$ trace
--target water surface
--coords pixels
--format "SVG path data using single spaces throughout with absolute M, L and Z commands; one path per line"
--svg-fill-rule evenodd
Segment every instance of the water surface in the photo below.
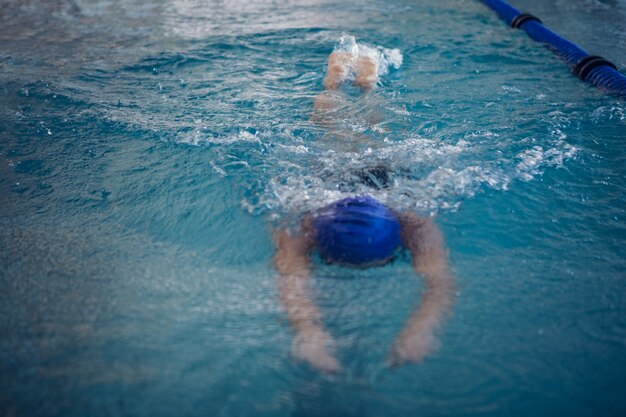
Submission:
M 626 301 L 626 222 L 626 105 L 576 80 L 553 54 L 505 25 L 478 1 L 364 1 L 356 4 L 328 1 L 243 2 L 153 1 L 139 3 L 114 1 L 4 2 L 0 25 L 0 408 L 3 415 L 55 416 L 114 415 L 309 416 L 520 415 L 621 416 L 626 412 Z M 422 289 L 405 258 L 383 268 L 361 271 L 318 265 L 314 288 L 346 372 L 336 376 L 320 375 L 289 357 L 291 332 L 278 304 L 272 265 L 271 228 L 293 215 L 357 191 L 337 188 L 341 178 L 331 174 L 383 161 L 400 171 L 390 189 L 376 191 L 376 197 L 397 207 L 435 216 L 444 233 L 459 288 L 454 314 L 440 332 L 441 347 L 423 363 L 392 370 L 385 365 L 388 348 Z M 313 102 L 322 89 L 325 62 L 337 39 L 347 33 L 366 43 L 400 50 L 404 64 L 382 77 L 380 87 L 364 98 L 349 88 L 340 127 L 360 140 L 333 142 L 325 128 L 311 122 Z M 622 1 L 524 1 L 514 3 L 590 51 L 626 67 L 626 4 Z

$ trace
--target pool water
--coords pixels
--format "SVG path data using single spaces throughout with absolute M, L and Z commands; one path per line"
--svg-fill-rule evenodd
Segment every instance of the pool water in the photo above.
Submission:
M 8 416 L 590 416 L 624 416 L 626 406 L 626 104 L 575 79 L 552 53 L 506 25 L 478 1 L 380 1 L 349 2 L 289 0 L 283 2 L 171 0 L 138 2 L 73 0 L 48 2 L 6 0 L 0 18 L 0 414 Z M 434 215 L 444 234 L 458 288 L 454 312 L 439 333 L 440 347 L 422 363 L 391 370 L 385 362 L 390 345 L 423 290 L 406 257 L 384 267 L 360 270 L 317 264 L 313 289 L 345 370 L 337 375 L 320 374 L 290 357 L 291 330 L 279 305 L 274 280 L 272 231 L 303 212 L 348 195 L 365 191 L 399 209 Z M 590 51 L 626 68 L 626 4 L 623 0 L 517 1 L 515 7 L 537 14 L 550 27 Z M 321 93 L 327 56 L 343 34 L 370 46 L 399 50 L 403 64 L 382 76 L 379 88 L 365 96 L 348 86 L 333 130 L 310 121 L 315 97 Z M 342 174 L 383 162 L 397 172 L 390 187 L 380 190 L 341 187 Z

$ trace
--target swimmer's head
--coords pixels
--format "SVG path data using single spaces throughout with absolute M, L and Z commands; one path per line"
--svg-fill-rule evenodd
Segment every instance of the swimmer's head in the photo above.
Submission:
M 343 265 L 360 266 L 381 265 L 391 260 L 400 244 L 400 224 L 394 213 L 386 206 L 369 196 L 345 198 L 318 210 L 313 221 L 318 252 L 326 261 Z

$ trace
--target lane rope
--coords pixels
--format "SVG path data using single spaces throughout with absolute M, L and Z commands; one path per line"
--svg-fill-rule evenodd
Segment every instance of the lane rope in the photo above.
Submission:
M 574 75 L 583 80 L 609 93 L 626 99 L 626 76 L 617 70 L 617 66 L 609 61 L 599 56 L 590 54 L 585 50 L 554 32 L 544 25 L 540 19 L 531 14 L 522 12 L 502 0 L 482 0 L 482 2 L 497 13 L 499 17 L 513 28 L 517 28 L 525 31 L 529 37 L 538 42 L 546 44 L 568 64 Z

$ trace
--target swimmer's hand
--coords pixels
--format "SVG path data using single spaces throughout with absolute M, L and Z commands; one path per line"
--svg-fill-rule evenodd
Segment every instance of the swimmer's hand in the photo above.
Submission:
M 297 334 L 293 341 L 292 348 L 292 354 L 297 358 L 306 362 L 319 371 L 326 373 L 337 373 L 341 371 L 341 367 L 338 361 L 333 354 L 334 341 L 330 335 L 321 329 L 315 329 Z
M 403 334 L 394 344 L 388 359 L 388 362 L 391 367 L 397 367 L 409 363 L 419 363 L 423 361 L 425 357 L 435 349 L 439 343 L 432 331 L 425 329 L 412 334 Z

